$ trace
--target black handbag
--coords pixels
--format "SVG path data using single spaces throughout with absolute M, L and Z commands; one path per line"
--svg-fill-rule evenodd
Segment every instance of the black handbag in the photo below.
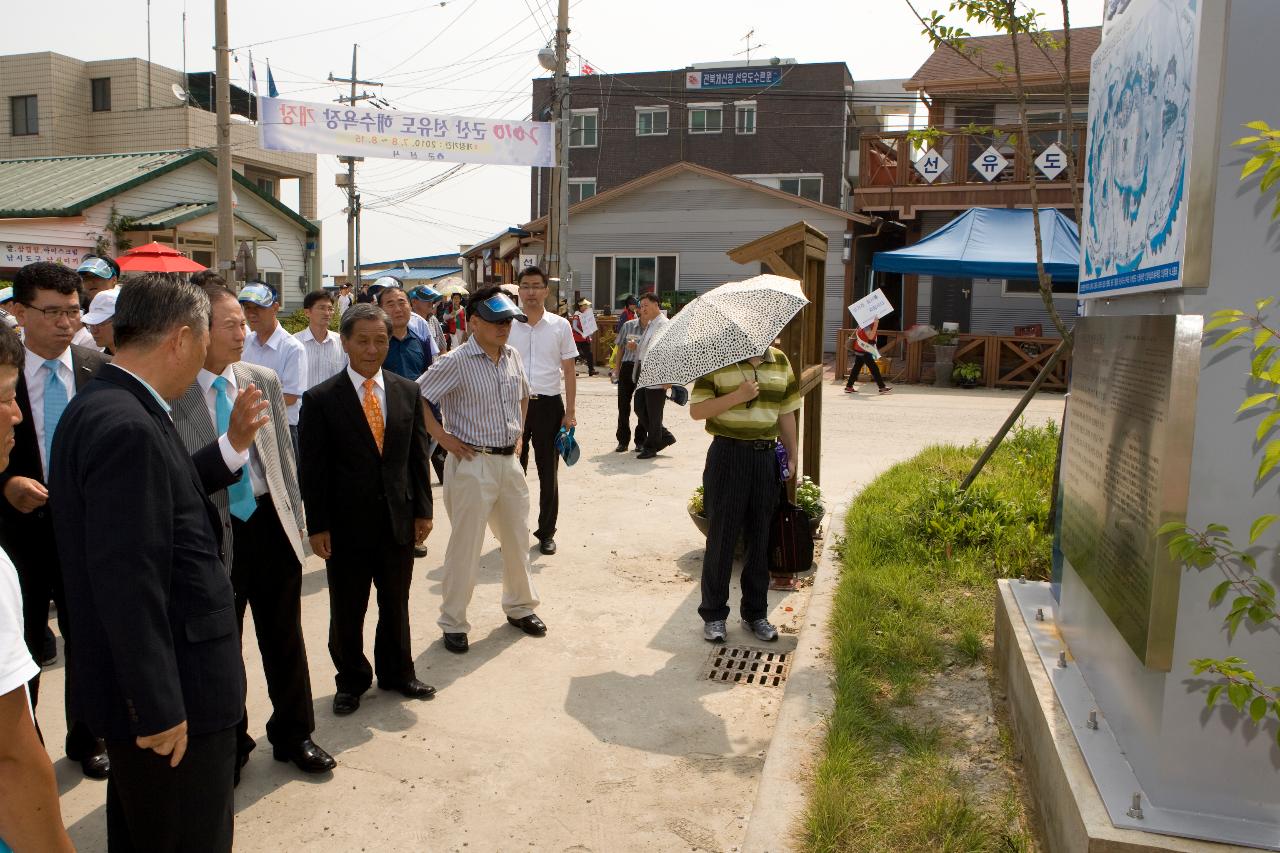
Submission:
M 807 514 L 788 499 L 784 488 L 770 524 L 768 554 L 770 574 L 793 575 L 808 571 L 812 566 L 815 554 L 815 548 Z

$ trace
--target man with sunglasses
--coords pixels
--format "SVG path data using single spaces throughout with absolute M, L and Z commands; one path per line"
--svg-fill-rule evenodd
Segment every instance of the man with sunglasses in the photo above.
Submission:
M 56 264 L 40 262 L 27 265 L 15 275 L 13 312 L 24 328 L 25 366 L 19 377 L 16 396 L 23 420 L 15 427 L 15 443 L 8 468 L 0 476 L 0 543 L 16 565 L 23 593 L 26 641 L 34 656 L 42 647 L 50 600 L 55 601 L 66 657 L 74 654 L 53 527 L 48 505 L 49 451 L 57 425 L 69 402 L 110 359 L 96 350 L 71 344 L 81 317 L 81 281 L 74 271 Z M 86 777 L 105 779 L 111 766 L 103 743 L 84 724 L 73 719 L 70 714 L 72 685 L 68 685 L 66 756 L 80 763 Z M 31 683 L 32 705 L 36 706 L 39 696 L 39 675 Z
M 503 606 L 508 622 L 531 636 L 545 636 L 547 627 L 534 612 L 539 603 L 529 570 L 528 543 L 529 490 L 516 458 L 522 442 L 530 389 L 519 352 L 507 343 L 515 320 L 524 325 L 529 319 L 497 286 L 476 290 L 465 308 L 471 335 L 465 343 L 439 358 L 418 381 L 423 398 L 442 409 L 443 426 L 428 406 L 423 409 L 428 433 L 448 451 L 443 496 L 452 529 L 444 560 L 443 597 L 438 623 L 443 631 L 445 649 L 458 654 L 467 652 L 470 627 L 466 614 L 479 574 L 479 564 L 486 526 L 497 534 L 503 559 Z
M 781 478 L 775 445 L 781 440 L 792 468 L 786 476 L 794 476 L 797 442 L 796 413 L 801 404 L 798 383 L 785 353 L 770 346 L 759 356 L 726 366 L 696 380 L 690 398 L 690 415 L 696 420 L 706 420 L 706 431 L 713 436 L 703 474 L 705 512 L 710 524 L 702 574 L 702 601 L 698 611 L 704 622 L 704 639 L 716 643 L 725 642 L 731 575 L 736 543 L 742 537 L 746 547 L 741 579 L 742 597 L 740 613 L 745 627 L 760 641 L 775 641 L 779 635 L 768 619 L 767 591 L 769 580 L 767 553 L 770 522 L 781 493 Z

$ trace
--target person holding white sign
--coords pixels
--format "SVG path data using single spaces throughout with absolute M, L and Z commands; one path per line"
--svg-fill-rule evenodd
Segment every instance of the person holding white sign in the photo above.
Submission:
M 578 311 L 574 313 L 570 322 L 574 340 L 580 359 L 587 365 L 589 377 L 594 377 L 597 372 L 595 366 L 592 344 L 592 336 L 597 329 L 597 325 L 591 307 L 590 301 L 581 298 L 578 303 Z
M 892 387 L 885 384 L 876 360 L 879 354 L 876 344 L 879 319 L 872 321 L 869 326 L 859 328 L 848 340 L 848 347 L 854 359 L 844 391 L 848 393 L 856 393 L 855 383 L 864 365 L 867 367 L 881 394 L 892 392 Z

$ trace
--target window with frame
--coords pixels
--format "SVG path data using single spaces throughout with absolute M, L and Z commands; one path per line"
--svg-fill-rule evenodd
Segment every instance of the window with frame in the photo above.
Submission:
M 644 292 L 668 293 L 677 289 L 678 277 L 678 256 L 674 254 L 637 256 L 609 255 L 595 257 L 593 287 L 597 307 L 614 309 L 621 298 L 626 295 L 638 296 Z
M 569 181 L 569 198 L 570 204 L 573 204 L 596 195 L 596 178 L 571 178 Z
M 93 112 L 111 111 L 111 78 L 107 78 L 95 78 L 90 80 L 91 88 L 91 108 Z
M 822 194 L 822 177 L 785 177 L 778 180 L 778 187 L 781 191 L 814 201 L 821 202 Z
M 11 96 L 11 136 L 38 135 L 38 100 L 36 95 Z
M 753 135 L 756 131 L 757 106 L 755 102 L 743 102 L 735 105 L 735 113 L 736 119 L 735 123 L 736 133 L 740 135 Z
M 667 135 L 669 125 L 669 111 L 667 107 L 655 107 L 653 108 L 638 108 L 636 112 L 636 136 Z
M 257 186 L 261 191 L 274 198 L 276 195 L 276 183 L 273 178 L 265 177 L 257 177 L 256 182 Z
M 689 134 L 715 134 L 722 132 L 723 113 L 721 104 L 701 104 L 689 106 Z
M 1040 298 L 1039 282 L 1035 280 L 1003 280 L 1002 295 L 1007 296 L 1020 296 Z M 1078 294 L 1078 284 L 1074 282 L 1067 282 L 1053 281 L 1052 290 L 1055 296 L 1074 296 Z
M 598 146 L 599 121 L 598 110 L 573 111 L 571 116 L 570 143 L 570 148 L 593 148 Z

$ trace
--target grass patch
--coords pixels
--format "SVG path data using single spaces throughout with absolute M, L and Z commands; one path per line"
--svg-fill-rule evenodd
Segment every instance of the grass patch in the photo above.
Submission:
M 832 653 L 837 673 L 835 707 L 804 828 L 805 848 L 815 853 L 912 851 L 981 853 L 1034 850 L 1016 793 L 1006 792 L 998 802 L 975 803 L 947 765 L 948 745 L 941 733 L 904 724 L 892 709 L 911 702 L 921 683 L 951 660 L 970 665 L 983 659 L 986 640 L 994 630 L 995 578 L 1021 575 L 1041 580 L 1049 575 L 1051 537 L 1044 532 L 1059 434 L 1052 422 L 1043 427 L 1016 427 L 973 486 L 963 494 L 956 487 L 981 452 L 981 447 L 934 446 L 886 472 L 863 490 L 848 510 L 840 555 L 843 569 L 832 613 Z

